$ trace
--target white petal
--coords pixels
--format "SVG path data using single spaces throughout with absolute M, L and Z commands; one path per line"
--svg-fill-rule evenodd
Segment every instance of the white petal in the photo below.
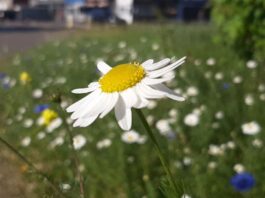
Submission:
M 110 112 L 116 104 L 118 100 L 119 96 L 119 94 L 115 92 L 111 94 L 111 99 L 108 103 L 106 108 L 105 109 L 100 115 L 99 117 L 102 118 Z
M 138 99 L 137 95 L 136 94 L 135 88 L 133 87 L 128 89 L 127 89 L 124 91 L 120 92 L 121 95 L 124 101 L 127 108 L 131 108 L 132 107 L 137 103 Z
M 161 69 L 160 69 L 153 71 L 147 73 L 149 77 L 154 78 L 156 78 L 164 75 L 168 72 L 176 68 L 185 62 L 186 57 L 184 57 L 175 62 Z
M 78 121 L 77 119 L 73 125 L 75 127 L 79 127 L 77 126 L 82 127 L 86 127 L 90 125 L 91 124 L 96 120 L 97 116 L 90 116 L 92 117 L 88 117 L 84 119 L 85 118 L 79 118 Z
M 169 76 L 165 76 L 161 78 L 157 78 L 153 79 L 153 78 L 146 77 L 141 81 L 147 85 L 159 84 L 164 82 L 172 80 L 175 76 L 173 75 Z
M 158 69 L 162 67 L 163 67 L 169 63 L 170 63 L 171 59 L 167 58 L 165 59 L 164 59 L 154 64 L 145 66 L 145 69 L 150 70 L 150 71 Z
M 90 101 L 97 97 L 98 97 L 101 92 L 102 91 L 98 89 L 88 95 L 84 97 L 80 100 L 69 106 L 66 110 L 68 112 L 73 112 L 81 108 L 83 104 L 87 101 Z
M 105 74 L 111 70 L 113 68 L 111 67 L 103 61 L 99 61 L 97 64 L 97 67 L 99 71 L 103 74 Z
M 102 93 L 100 97 L 96 100 L 98 101 L 92 105 L 91 105 L 85 108 L 88 109 L 85 111 L 87 112 L 82 115 L 80 115 L 84 118 L 96 115 L 98 115 L 104 111 L 107 107 L 109 99 L 110 101 L 111 99 L 111 94 L 103 93 Z
M 81 94 L 91 92 L 95 90 L 99 87 L 99 85 L 97 82 L 93 84 L 91 84 L 86 88 L 80 88 L 72 90 L 72 93 L 79 94 Z
M 141 64 L 144 68 L 145 67 L 153 64 L 154 60 L 152 59 L 148 59 L 150 60 L 147 60 Z
M 168 97 L 174 100 L 179 101 L 184 101 L 185 99 L 184 97 L 176 93 L 167 87 L 163 84 L 156 84 L 158 85 L 153 85 L 153 87 L 165 93 L 167 97 Z
M 146 85 L 143 83 L 138 83 L 136 87 L 137 91 L 137 93 L 145 98 L 149 99 L 160 98 L 164 97 L 165 95 L 166 94 L 158 90 L 156 90 L 147 85 Z
M 115 115 L 119 125 L 123 130 L 129 130 L 131 128 L 132 120 L 132 113 L 130 108 L 126 108 L 125 104 L 122 98 L 123 97 L 119 97 L 117 104 L 115 107 Z
M 105 95 L 102 93 L 101 92 L 98 96 L 93 98 L 93 100 L 86 100 L 75 112 L 71 115 L 71 119 L 76 119 L 85 115 L 85 114 L 89 114 L 89 112 L 94 112 L 94 110 L 98 107 L 98 103 L 101 102 Z

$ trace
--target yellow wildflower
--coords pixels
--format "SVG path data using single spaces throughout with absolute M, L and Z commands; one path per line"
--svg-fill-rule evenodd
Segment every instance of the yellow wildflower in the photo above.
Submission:
M 26 84 L 31 81 L 31 77 L 30 77 L 29 73 L 28 73 L 24 71 L 25 72 L 21 72 L 19 78 L 20 76 L 20 80 L 22 84 Z
M 43 111 L 42 112 L 41 116 L 43 120 L 43 122 L 45 125 L 49 125 L 52 121 L 58 117 L 58 114 L 54 111 L 50 109 L 46 109 Z

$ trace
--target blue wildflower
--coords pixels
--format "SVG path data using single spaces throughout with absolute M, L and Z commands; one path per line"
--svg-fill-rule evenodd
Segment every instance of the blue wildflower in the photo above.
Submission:
M 35 114 L 36 113 L 40 113 L 46 109 L 50 107 L 49 106 L 48 104 L 38 104 L 40 105 L 36 105 L 34 109 Z
M 233 187 L 234 187 L 234 189 L 240 192 L 244 192 L 249 190 L 255 185 L 255 181 L 254 177 L 249 173 L 245 172 L 243 173 L 241 173 L 237 174 L 231 178 L 230 182 Z
M 230 88 L 230 83 L 223 83 L 223 89 L 226 90 Z
M 2 72 L 0 72 L 0 79 L 2 79 L 6 77 L 6 74 Z

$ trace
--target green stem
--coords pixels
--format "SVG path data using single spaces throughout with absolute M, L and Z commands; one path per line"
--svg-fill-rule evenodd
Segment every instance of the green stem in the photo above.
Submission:
M 160 160 L 165 172 L 166 172 L 168 179 L 169 182 L 172 188 L 177 193 L 179 191 L 177 185 L 173 176 L 169 168 L 169 165 L 164 156 L 158 142 L 155 137 L 150 126 L 149 125 L 144 115 L 140 109 L 136 109 L 136 111 L 146 130 L 149 137 L 153 143 L 156 149 Z
M 10 150 L 16 155 L 25 163 L 38 175 L 40 176 L 47 181 L 54 191 L 57 192 L 58 195 L 63 198 L 67 198 L 66 197 L 57 187 L 51 180 L 47 175 L 40 171 L 35 167 L 33 163 L 32 163 L 24 156 L 15 148 L 5 140 L 1 137 L 0 138 L 0 142 L 2 143 Z

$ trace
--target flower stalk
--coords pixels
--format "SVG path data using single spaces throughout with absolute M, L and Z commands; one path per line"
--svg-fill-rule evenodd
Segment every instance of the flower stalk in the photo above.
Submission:
M 58 195 L 62 198 L 66 198 L 66 194 L 65 196 L 60 189 L 56 186 L 46 174 L 37 169 L 35 165 L 31 162 L 22 154 L 15 148 L 5 140 L 1 137 L 0 138 L 0 142 L 3 144 L 11 151 L 17 156 L 27 165 L 34 171 L 36 175 L 38 175 L 44 179 Z
M 137 114 L 144 126 L 149 137 L 154 145 L 164 170 L 166 173 L 168 181 L 170 184 L 170 186 L 174 191 L 177 194 L 180 190 L 177 185 L 174 178 L 172 173 L 170 170 L 169 165 L 163 154 L 160 146 L 157 140 L 154 135 L 152 130 L 147 121 L 143 113 L 140 109 L 135 109 L 135 110 Z

